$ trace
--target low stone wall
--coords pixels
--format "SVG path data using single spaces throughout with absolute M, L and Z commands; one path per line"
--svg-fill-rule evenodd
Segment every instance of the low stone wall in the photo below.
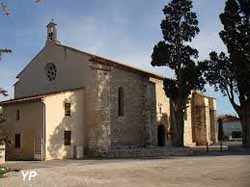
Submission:
M 97 155 L 92 155 L 90 156 L 94 156 L 102 158 L 158 158 L 170 156 L 189 156 L 193 154 L 193 151 L 189 148 L 179 148 L 167 146 L 168 147 L 154 147 L 144 148 L 120 149 L 111 150 L 111 152 L 101 154 Z

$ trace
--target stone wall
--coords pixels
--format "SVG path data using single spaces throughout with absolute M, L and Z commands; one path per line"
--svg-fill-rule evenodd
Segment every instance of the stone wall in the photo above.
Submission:
M 157 119 L 156 110 L 156 95 L 155 84 L 151 82 L 145 82 L 146 90 L 144 98 L 144 105 L 143 109 L 144 125 L 145 125 L 144 132 L 144 144 L 147 146 L 157 145 L 157 136 L 156 121 L 157 123 L 156 117 Z
M 111 68 L 110 66 L 95 62 L 91 63 L 92 75 L 92 81 L 88 88 L 86 100 L 87 104 L 87 132 L 86 130 L 87 136 L 87 146 L 85 147 L 88 155 L 95 154 L 93 155 L 99 154 L 110 151 L 111 147 L 111 91 Z
M 213 144 L 217 142 L 217 131 L 215 119 L 216 119 L 215 114 L 216 116 L 216 100 L 213 98 L 207 97 L 201 94 L 194 92 L 192 95 L 192 117 L 193 131 L 193 141 L 198 145 L 204 145 L 209 144 L 209 145 Z
M 163 81 L 164 80 L 160 79 L 151 78 L 150 80 L 155 83 L 155 93 L 156 101 L 155 105 L 156 111 L 156 124 L 157 128 L 161 125 L 163 125 L 165 129 L 165 143 L 170 145 L 171 144 L 170 135 L 171 116 L 170 115 L 170 99 L 166 96 L 163 85 Z M 156 136 L 157 138 L 157 134 L 156 132 Z
M 195 141 L 197 145 L 205 145 L 207 142 L 207 128 L 206 124 L 207 116 L 206 118 L 207 112 L 208 109 L 209 111 L 209 107 L 207 101 L 207 100 L 204 99 L 204 97 L 195 93 L 193 95 L 193 109 L 194 107 L 193 114 L 193 122 L 195 130 L 195 134 L 194 141 Z
M 111 132 L 112 148 L 117 148 L 126 146 L 129 147 L 140 146 L 144 146 L 150 144 L 155 144 L 155 107 L 155 95 L 154 84 L 150 82 L 147 76 L 137 73 L 127 71 L 117 68 L 113 68 L 111 72 L 111 113 Z M 124 91 L 124 115 L 119 117 L 118 112 L 118 91 L 121 86 Z
M 185 112 L 186 114 L 184 116 L 184 145 L 187 146 L 192 146 L 194 145 L 193 138 L 193 130 L 192 113 L 192 94 L 189 98 L 189 100 L 187 106 L 188 106 Z

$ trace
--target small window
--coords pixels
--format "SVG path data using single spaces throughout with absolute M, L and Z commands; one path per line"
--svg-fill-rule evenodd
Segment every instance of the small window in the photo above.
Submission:
M 53 31 L 49 33 L 48 36 L 50 40 L 53 40 Z
M 15 134 L 15 148 L 17 148 L 17 149 L 21 148 L 21 135 L 19 134 Z
M 65 103 L 65 116 L 71 116 L 71 103 Z
M 16 113 L 16 120 L 19 121 L 20 119 L 20 110 L 17 110 Z
M 71 145 L 71 131 L 64 131 L 64 145 Z
M 120 116 L 124 116 L 124 91 L 122 87 L 121 86 L 118 90 L 118 115 Z

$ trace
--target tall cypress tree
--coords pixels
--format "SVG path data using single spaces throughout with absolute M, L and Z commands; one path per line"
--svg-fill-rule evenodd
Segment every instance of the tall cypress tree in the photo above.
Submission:
M 198 51 L 190 46 L 189 44 L 192 40 L 199 32 L 197 15 L 192 10 L 192 0 L 172 0 L 169 4 L 164 7 L 163 12 L 165 17 L 161 24 L 161 27 L 164 40 L 159 42 L 154 48 L 152 56 L 152 60 L 151 64 L 154 66 L 168 66 L 175 74 L 175 80 L 165 79 L 164 82 L 164 87 L 166 95 L 171 99 L 171 117 L 172 115 L 171 124 L 171 136 L 173 145 L 178 146 L 183 146 L 184 122 L 184 113 L 187 107 L 188 97 L 193 89 L 203 89 L 205 82 L 203 79 L 199 64 L 194 60 L 198 58 Z
M 233 107 L 239 116 L 241 120 L 243 135 L 243 145 L 249 147 L 250 147 L 250 0 L 227 0 L 226 3 L 224 12 L 220 16 L 220 20 L 224 27 L 220 34 L 222 40 L 226 46 L 228 51 L 229 56 L 222 51 L 219 55 L 215 52 L 210 52 L 210 60 L 206 61 L 204 69 L 206 78 L 210 84 L 214 86 L 216 90 L 220 90 L 224 95 L 228 97 Z

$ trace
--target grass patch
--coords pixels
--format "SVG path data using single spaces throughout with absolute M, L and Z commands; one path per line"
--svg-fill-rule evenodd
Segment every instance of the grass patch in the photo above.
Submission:
M 1 167 L 0 165 L 0 178 L 4 176 L 5 174 L 9 172 L 9 169 L 6 167 Z

